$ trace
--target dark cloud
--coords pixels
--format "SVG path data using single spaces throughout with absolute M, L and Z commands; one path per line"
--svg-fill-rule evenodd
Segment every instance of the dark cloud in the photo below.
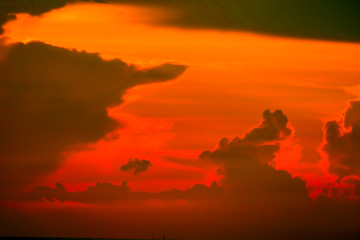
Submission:
M 247 141 L 267 141 L 278 140 L 281 138 L 285 138 L 291 135 L 291 130 L 288 126 L 288 120 L 286 116 L 279 110 L 277 110 L 272 113 L 268 110 L 263 111 L 263 117 L 264 119 L 259 126 L 253 129 L 245 135 L 244 140 Z
M 312 218 L 308 221 L 311 222 L 312 236 L 316 237 L 313 239 L 358 239 L 360 236 L 360 231 L 358 227 L 360 220 L 360 203 L 359 199 L 338 198 L 328 197 L 320 195 L 317 199 L 311 213 Z
M 197 201 L 207 199 L 213 199 L 221 197 L 223 190 L 215 181 L 208 187 L 202 184 L 197 184 L 190 188 L 183 190 L 179 190 L 175 189 L 156 193 L 130 191 L 126 181 L 125 181 L 120 185 L 115 185 L 107 182 L 103 183 L 99 182 L 94 186 L 89 186 L 86 191 L 68 192 L 62 184 L 57 183 L 54 188 L 46 186 L 36 186 L 31 191 L 20 194 L 16 200 L 21 202 L 42 201 L 58 201 L 63 202 L 67 201 L 83 203 L 100 203 L 132 201 L 148 201 L 155 200 L 168 201 L 189 200 L 193 200 Z
M 349 41 L 360 41 L 360 26 L 359 28 L 360 16 L 358 13 L 360 6 L 359 0 L 271 0 L 177 0 L 173 1 L 161 0 L 110 0 L 107 2 L 112 2 L 138 4 L 156 6 L 170 9 L 175 11 L 170 17 L 161 23 L 166 24 L 195 28 L 211 28 L 229 30 L 237 30 L 255 32 L 285 36 Z
M 320 198 L 325 196 L 334 199 L 344 199 L 342 200 L 351 199 L 360 199 L 360 177 L 355 175 L 350 175 L 352 176 L 348 176 L 344 177 L 337 182 L 333 183 L 329 183 L 327 187 L 324 188 L 320 196 Z
M 33 201 L 61 201 L 59 202 L 69 201 L 83 203 L 101 203 L 117 201 L 123 201 L 129 199 L 130 190 L 128 186 L 127 187 L 127 182 L 123 182 L 122 185 L 114 185 L 110 183 L 102 183 L 98 182 L 95 186 L 89 186 L 87 190 L 83 191 L 73 192 L 68 192 L 65 188 L 61 183 L 56 183 L 55 188 L 50 187 L 46 186 L 35 186 L 32 190 L 21 195 L 17 200 L 30 202 Z
M 31 191 L 22 195 L 20 201 L 62 202 L 66 203 L 73 202 L 84 204 L 96 204 L 98 207 L 74 207 L 70 204 L 65 207 L 56 207 L 57 204 L 50 208 L 34 208 L 34 216 L 31 215 L 31 208 L 14 216 L 11 208 L 0 208 L 0 216 L 6 217 L 11 222 L 5 230 L 0 227 L 0 232 L 10 235 L 24 233 L 25 226 L 33 226 L 34 222 L 28 219 L 46 219 L 46 223 L 51 226 L 56 226 L 53 233 L 48 235 L 56 235 L 60 227 L 59 218 L 64 217 L 64 222 L 77 224 L 76 232 L 70 232 L 70 236 L 74 237 L 74 234 L 98 235 L 85 226 L 92 226 L 94 221 L 106 223 L 99 228 L 100 236 L 104 236 L 104 231 L 120 237 L 121 231 L 115 231 L 125 224 L 127 232 L 133 235 L 139 231 L 139 223 L 142 227 L 141 233 L 145 235 L 144 227 L 149 226 L 151 234 L 159 233 L 163 234 L 166 228 L 166 235 L 188 239 L 239 239 L 243 238 L 254 239 L 354 239 L 360 235 L 358 227 L 360 209 L 359 200 L 344 198 L 332 198 L 322 195 L 314 202 L 309 201 L 305 202 L 299 200 L 297 195 L 291 198 L 284 198 L 284 191 L 279 192 L 274 191 L 272 197 L 267 196 L 260 199 L 254 199 L 251 193 L 240 195 L 218 186 L 215 182 L 208 187 L 202 184 L 198 184 L 186 190 L 173 190 L 156 193 L 138 192 L 130 191 L 125 181 L 120 185 L 114 185 L 110 183 L 98 183 L 84 191 L 72 192 L 67 192 L 61 184 L 56 184 L 55 188 L 47 187 L 36 187 Z M 44 229 L 40 228 L 27 235 L 35 235 L 44 234 Z M 159 201 L 163 203 L 158 206 L 150 203 Z M 183 205 L 171 204 L 184 200 Z M 69 233 L 67 225 L 62 233 Z M 9 229 L 16 229 L 16 225 L 20 227 L 17 231 L 9 231 Z M 63 212 L 68 210 L 72 211 L 63 216 Z M 74 221 L 80 213 L 82 218 Z M 80 231 L 78 227 L 84 227 L 84 232 Z M 90 214 L 91 224 L 87 220 Z M 117 216 L 113 220 L 110 216 Z M 134 233 L 131 229 L 135 226 Z M 181 231 L 175 231 L 180 227 Z
M 360 18 L 358 11 L 360 4 L 358 0 L 319 0 L 315 1 L 311 0 L 275 0 L 271 1 L 265 0 L 179 0 L 172 1 L 162 0 L 94 0 L 91 2 L 104 3 L 125 3 L 147 5 L 169 9 L 173 11 L 170 17 L 165 19 L 160 23 L 178 26 L 196 28 L 208 28 L 230 30 L 237 30 L 255 32 L 285 36 L 310 38 L 360 42 L 360 30 L 359 26 Z M 3 32 L 2 25 L 9 20 L 14 19 L 16 13 L 27 13 L 33 15 L 40 15 L 53 9 L 64 7 L 68 3 L 87 1 L 92 1 L 90 0 L 3 0 L 0 3 L 0 34 Z
M 33 16 L 39 16 L 43 14 L 52 10 L 64 7 L 66 4 L 80 2 L 89 2 L 106 3 L 106 1 L 100 0 L 0 0 L 0 34 L 2 34 L 4 30 L 2 27 L 7 21 L 16 19 L 16 14 L 21 13 L 25 13 L 29 14 Z
M 32 1 L 26 0 L 0 0 L 0 35 L 3 31 L 2 25 L 10 20 L 15 19 L 15 14 L 20 13 L 27 13 L 31 15 L 36 16 L 40 15 L 53 9 L 64 7 L 67 3 L 71 2 L 75 2 L 75 0 L 30 0 Z
M 127 186 L 127 182 L 123 182 L 121 185 L 117 186 L 110 183 L 97 183 L 95 187 L 90 186 L 86 191 L 73 192 L 69 192 L 68 195 L 67 201 L 71 201 L 83 203 L 100 203 L 129 200 L 130 190 L 131 189 Z
M 308 200 L 305 182 L 296 177 L 294 178 L 286 171 L 277 170 L 273 167 L 275 155 L 280 149 L 281 140 L 291 135 L 291 131 L 288 125 L 288 119 L 279 109 L 272 113 L 267 109 L 263 114 L 264 119 L 259 126 L 252 129 L 242 138 L 236 137 L 231 140 L 224 138 L 220 140 L 217 148 L 212 151 L 205 151 L 200 155 L 200 159 L 207 159 L 220 166 L 219 173 L 224 175 L 223 184 L 225 188 L 229 188 L 241 195 L 249 193 L 255 197 L 266 195 L 273 197 L 274 194 L 293 196 L 297 199 Z
M 131 172 L 135 175 L 141 172 L 143 172 L 147 171 L 149 167 L 152 167 L 152 165 L 150 161 L 146 160 L 140 160 L 136 158 L 134 159 L 129 159 L 128 163 L 120 167 L 120 170 L 123 171 L 127 172 Z
M 107 108 L 122 103 L 122 96 L 128 88 L 141 84 L 167 80 L 177 77 L 187 68 L 181 65 L 165 64 L 158 67 L 142 70 L 116 59 L 108 61 L 103 60 L 98 54 L 82 52 L 52 46 L 38 42 L 31 42 L 27 44 L 18 43 L 7 47 L 7 53 L 5 59 L 0 62 L 0 110 L 2 114 L 0 121 L 0 156 L 1 160 L 0 164 L 2 179 L 0 188 L 20 186 L 26 183 L 30 183 L 33 178 L 48 173 L 57 168 L 61 161 L 63 152 L 75 147 L 100 140 L 122 124 L 108 116 Z
M 360 175 L 360 101 L 352 101 L 345 113 L 343 122 L 334 121 L 330 121 L 325 124 L 324 131 L 324 142 L 323 150 L 327 153 L 329 162 L 330 163 L 329 170 L 332 173 L 336 174 L 341 177 L 348 175 Z
M 66 188 L 60 183 L 56 183 L 55 188 L 53 188 L 46 186 L 37 186 L 33 188 L 30 192 L 25 194 L 22 200 L 29 201 L 39 201 L 43 200 L 52 201 L 58 200 L 59 201 L 63 201 L 67 200 L 68 196 L 67 197 L 68 194 Z

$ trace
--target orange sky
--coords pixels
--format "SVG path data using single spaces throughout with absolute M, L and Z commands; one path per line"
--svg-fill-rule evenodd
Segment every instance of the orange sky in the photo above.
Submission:
M 360 33 L 351 23 L 360 19 L 355 10 L 360 3 L 355 0 L 313 1 L 269 0 L 197 0 L 193 1 L 139 0 L 73 0 L 48 1 L 0 0 L 0 193 L 0 236 L 55 237 L 77 237 L 210 240 L 259 239 L 360 239 L 360 60 Z M 325 39 L 342 39 L 349 42 L 333 41 Z
M 296 175 L 314 174 L 321 178 L 321 172 L 316 165 L 320 158 L 317 152 L 322 140 L 322 124 L 329 119 L 338 119 L 348 100 L 355 98 L 356 84 L 360 75 L 360 44 L 275 37 L 242 32 L 185 29 L 165 27 L 156 24 L 156 20 L 171 17 L 173 13 L 128 5 L 84 4 L 74 4 L 45 14 L 39 18 L 20 13 L 17 19 L 5 25 L 6 34 L 11 42 L 37 40 L 53 45 L 91 52 L 99 52 L 105 59 L 118 58 L 141 67 L 157 65 L 166 62 L 180 63 L 188 66 L 187 71 L 177 79 L 169 82 L 139 86 L 128 91 L 124 98 L 125 104 L 108 110 L 110 115 L 125 123 L 126 127 L 117 131 L 118 136 L 116 140 L 99 141 L 91 151 L 70 153 L 65 164 L 53 174 L 42 179 L 40 183 L 53 184 L 60 181 L 72 190 L 82 189 L 99 181 L 109 181 L 117 183 L 127 179 L 133 190 L 157 191 L 175 188 L 184 189 L 196 183 L 209 183 L 218 178 L 215 167 L 199 165 L 197 158 L 203 150 L 213 148 L 215 143 L 224 136 L 232 137 L 243 134 L 258 123 L 265 109 L 280 109 L 285 113 L 296 132 L 293 141 L 292 164 L 281 162 L 280 156 L 278 166 Z M 154 166 L 147 174 L 134 176 L 119 171 L 119 167 L 131 157 L 150 159 Z M 301 160 L 299 145 L 303 148 Z

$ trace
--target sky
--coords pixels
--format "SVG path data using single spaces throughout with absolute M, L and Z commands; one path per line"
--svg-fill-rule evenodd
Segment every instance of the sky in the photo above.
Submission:
M 285 0 L 198 1 L 126 0 L 91 1 L 77 0 L 5 0 L 0 3 L 0 145 L 0 236 L 98 237 L 200 239 L 353 239 L 360 236 L 358 228 L 360 221 L 360 55 L 359 2 L 354 0 L 309 1 Z

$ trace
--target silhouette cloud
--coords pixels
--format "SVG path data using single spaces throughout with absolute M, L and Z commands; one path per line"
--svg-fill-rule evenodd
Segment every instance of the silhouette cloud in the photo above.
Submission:
M 330 166 L 329 167 L 329 172 L 336 174 L 340 177 L 343 177 L 349 175 L 360 175 L 360 105 L 360 101 L 351 101 L 348 108 L 345 112 L 343 122 L 334 121 L 330 121 L 325 124 L 324 131 L 324 138 L 325 142 L 323 148 L 323 150 L 327 153 Z
M 356 23 L 360 22 L 360 18 L 358 11 L 360 4 L 358 0 L 317 0 L 319 1 L 307 0 L 298 1 L 290 0 L 236 0 L 175 0 L 173 1 L 161 0 L 47 0 L 2 0 L 0 3 L 0 34 L 3 32 L 2 25 L 8 21 L 15 18 L 15 13 L 26 13 L 37 16 L 54 9 L 63 7 L 69 3 L 79 2 L 118 3 L 148 5 L 173 10 L 178 14 L 172 14 L 170 18 L 166 18 L 159 23 L 163 24 L 194 28 L 210 28 L 217 29 L 246 31 L 285 36 L 310 38 L 360 42 L 360 32 Z
M 268 195 L 272 197 L 276 194 L 287 195 L 291 195 L 298 199 L 307 199 L 308 197 L 304 181 L 296 177 L 293 178 L 289 173 L 285 171 L 277 170 L 273 167 L 275 155 L 280 149 L 281 141 L 290 136 L 291 130 L 288 125 L 288 118 L 279 110 L 272 112 L 265 110 L 263 114 L 264 120 L 256 127 L 250 130 L 243 138 L 237 137 L 232 139 L 224 138 L 220 140 L 217 148 L 212 151 L 204 151 L 199 157 L 200 159 L 209 160 L 216 164 L 220 165 L 219 172 L 224 175 L 223 182 L 223 186 L 239 193 L 239 194 L 250 193 L 255 196 Z
M 253 129 L 245 135 L 244 140 L 247 141 L 267 141 L 278 140 L 283 137 L 284 138 L 288 137 L 291 133 L 291 129 L 287 127 L 288 121 L 286 116 L 279 110 L 277 110 L 272 113 L 268 110 L 263 111 L 263 117 L 264 119 L 259 126 Z
M 129 159 L 128 163 L 120 167 L 120 170 L 126 172 L 131 172 L 134 174 L 132 175 L 137 175 L 138 173 L 147 171 L 149 167 L 152 167 L 152 165 L 150 161 L 146 160 L 140 160 L 136 158 L 134 159 Z
M 111 3 L 126 3 L 148 5 L 160 7 L 172 10 L 172 15 L 167 19 L 165 19 L 160 23 L 193 28 L 208 28 L 230 30 L 237 30 L 255 32 L 285 36 L 349 41 L 360 42 L 360 31 L 356 23 L 360 22 L 360 15 L 357 13 L 360 6 L 359 0 L 303 0 L 299 1 L 295 0 L 193 0 L 177 0 L 173 1 L 161 0 L 107 0 Z M 174 10 L 177 14 L 174 17 Z
M 95 142 L 122 125 L 122 124 L 108 116 L 107 108 L 118 105 L 122 103 L 122 95 L 130 88 L 136 85 L 169 80 L 175 78 L 184 72 L 186 67 L 181 65 L 165 64 L 158 67 L 147 69 L 137 69 L 134 65 L 129 65 L 118 59 L 107 61 L 100 58 L 98 54 L 77 51 L 53 46 L 38 42 L 31 42 L 27 44 L 19 43 L 7 47 L 5 59 L 0 62 L 0 110 L 2 114 L 0 121 L 0 130 L 1 134 L 0 145 L 0 164 L 3 180 L 0 184 L 0 189 L 7 188 L 11 189 L 15 186 L 22 186 L 31 182 L 34 178 L 55 170 L 61 163 L 64 151 L 69 151 L 75 146 L 79 147 L 85 144 Z

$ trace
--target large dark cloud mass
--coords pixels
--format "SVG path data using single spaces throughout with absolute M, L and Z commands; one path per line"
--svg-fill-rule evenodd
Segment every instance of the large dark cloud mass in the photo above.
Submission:
M 329 170 L 330 172 L 342 177 L 349 175 L 360 175 L 360 101 L 352 101 L 344 116 L 343 122 L 333 121 L 327 122 L 324 129 L 324 137 L 325 143 L 323 147 L 324 151 L 327 153 L 329 162 L 330 163 Z
M 38 42 L 31 42 L 27 44 L 19 43 L 8 47 L 6 57 L 0 64 L 0 109 L 1 113 L 0 124 L 0 165 L 2 180 L 0 184 L 1 188 L 20 186 L 31 181 L 35 177 L 40 176 L 57 168 L 62 158 L 62 153 L 72 147 L 96 141 L 104 137 L 120 125 L 117 121 L 108 116 L 107 108 L 121 103 L 124 92 L 135 85 L 172 79 L 180 75 L 186 68 L 181 65 L 166 64 L 150 69 L 140 70 L 117 59 L 105 61 L 96 54 L 76 51 L 48 45 Z
M 358 14 L 360 7 L 360 2 L 357 0 L 176 0 L 172 1 L 162 0 L 108 0 L 108 2 L 133 3 L 159 6 L 172 9 L 179 14 L 177 18 L 173 16 L 164 23 L 187 27 L 210 28 L 247 31 L 286 36 L 349 41 L 360 41 L 360 14 Z
M 360 7 L 360 2 L 356 0 L 239 0 L 175 0 L 171 1 L 165 0 L 112 0 L 100 1 L 92 0 L 92 2 L 125 3 L 147 5 L 159 7 L 173 10 L 173 14 L 160 23 L 184 27 L 199 28 L 211 28 L 215 29 L 247 31 L 285 36 L 360 42 L 360 14 L 358 14 Z M 90 0 L 3 0 L 0 3 L 0 34 L 3 32 L 2 25 L 9 20 L 14 19 L 16 13 L 28 13 L 32 15 L 40 15 L 53 9 L 64 7 L 68 3 L 91 1 Z

